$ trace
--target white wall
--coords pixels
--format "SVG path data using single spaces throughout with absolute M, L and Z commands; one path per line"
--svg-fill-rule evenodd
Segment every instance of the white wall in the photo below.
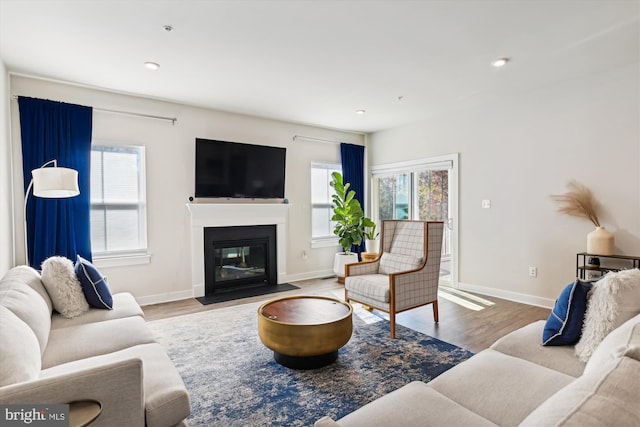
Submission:
M 459 278 L 462 285 L 522 300 L 555 300 L 560 289 L 575 276 L 575 253 L 585 249 L 586 235 L 593 228 L 587 221 L 558 214 L 548 195 L 565 192 L 565 183 L 573 178 L 588 186 L 602 206 L 601 222 L 615 234 L 617 253 L 640 255 L 640 88 L 637 65 L 577 80 L 567 81 L 526 93 L 519 93 L 499 103 L 456 112 L 419 123 L 369 135 L 368 158 L 371 166 L 460 152 L 460 253 Z M 7 101 L 11 93 L 107 108 L 178 117 L 178 124 L 98 112 L 94 113 L 94 137 L 147 146 L 150 265 L 104 269 L 114 290 L 128 290 L 141 299 L 174 295 L 190 290 L 189 240 L 185 203 L 193 191 L 193 145 L 195 136 L 288 147 L 286 196 L 291 200 L 287 269 L 292 280 L 329 274 L 336 248 L 310 249 L 309 165 L 311 161 L 339 162 L 339 146 L 291 139 L 294 134 L 364 144 L 363 136 L 215 111 L 33 79 L 14 75 L 0 86 L 0 116 L 7 124 L 0 133 L 0 208 L 0 273 L 22 259 L 12 259 L 11 228 L 22 237 L 22 185 L 17 102 L 10 101 L 14 164 L 15 228 L 9 207 L 11 200 Z M 538 266 L 538 278 L 528 278 L 528 266 Z M 481 199 L 492 199 L 492 208 L 484 211 L 480 206 Z M 15 239 L 18 258 L 22 255 L 21 238 Z
M 517 93 L 502 102 L 462 111 L 411 125 L 370 135 L 368 142 L 370 166 L 460 152 L 459 279 L 462 285 L 518 299 L 539 302 L 531 296 L 553 301 L 561 289 L 575 277 L 575 253 L 586 250 L 586 234 L 594 228 L 588 221 L 559 214 L 549 195 L 564 193 L 567 181 L 574 179 L 588 186 L 602 206 L 600 222 L 615 234 L 616 253 L 640 256 L 640 97 L 638 64 L 577 80 L 565 81 L 527 93 Z M 538 278 L 529 278 L 528 266 L 538 266 Z M 491 209 L 481 209 L 481 199 L 491 199 Z
M 129 291 L 144 301 L 156 301 L 191 292 L 189 226 L 186 204 L 193 191 L 194 142 L 196 137 L 287 147 L 287 163 L 285 196 L 290 200 L 288 239 L 287 270 L 289 281 L 331 274 L 333 257 L 338 248 L 311 249 L 310 176 L 310 161 L 340 162 L 339 145 L 291 140 L 296 134 L 363 145 L 365 136 L 355 134 L 216 111 L 51 82 L 21 76 L 11 75 L 11 94 L 49 99 L 107 109 L 122 110 L 162 116 L 177 117 L 177 124 L 155 120 L 94 111 L 93 138 L 146 146 L 148 221 L 148 246 L 152 255 L 150 264 L 126 267 L 101 268 L 107 277 L 113 291 Z M 18 113 L 17 102 L 12 101 L 11 108 L 13 155 L 16 159 L 16 188 L 22 186 Z M 22 211 L 23 195 L 19 191 L 14 202 L 17 233 L 22 233 Z M 22 242 L 18 241 L 18 254 L 23 253 Z M 302 256 L 303 250 L 309 255 L 305 260 Z
M 10 202 L 11 198 L 11 166 L 10 137 L 9 126 L 10 128 L 8 77 L 5 65 L 0 57 L 0 202 L 0 235 L 0 278 L 13 264 L 13 235 L 12 212 L 12 206 Z

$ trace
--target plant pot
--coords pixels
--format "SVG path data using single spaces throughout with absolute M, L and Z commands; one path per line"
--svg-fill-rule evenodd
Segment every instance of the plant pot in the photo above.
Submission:
M 344 283 L 345 269 L 345 265 L 358 262 L 358 258 L 357 254 L 353 253 L 347 254 L 344 252 L 336 253 L 334 259 L 334 267 L 333 272 L 337 275 L 339 283 Z
M 614 236 L 603 227 L 596 227 L 596 229 L 587 235 L 587 253 L 597 255 L 614 255 Z
M 368 253 L 378 254 L 380 251 L 380 241 L 379 239 L 375 239 L 371 240 L 370 239 L 366 239 L 365 244 L 367 254 Z

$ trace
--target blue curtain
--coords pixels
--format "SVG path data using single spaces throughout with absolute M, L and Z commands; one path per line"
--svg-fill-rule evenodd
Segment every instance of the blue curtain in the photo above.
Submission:
M 27 243 L 29 264 L 35 268 L 40 268 L 41 262 L 53 255 L 63 256 L 75 260 L 77 253 L 87 260 L 91 260 L 90 230 L 90 166 L 92 123 L 92 108 L 53 101 L 22 97 L 18 97 L 22 146 L 24 187 L 25 194 L 32 177 L 30 172 L 55 158 L 59 167 L 68 167 L 78 171 L 80 196 L 64 199 L 47 199 L 35 197 L 30 193 L 27 206 Z
M 360 203 L 364 210 L 364 146 L 345 143 L 340 143 L 341 153 L 341 158 L 343 181 L 351 184 L 350 189 L 355 191 L 355 197 Z M 358 258 L 361 258 L 360 254 L 365 250 L 364 240 L 360 246 L 352 246 L 352 252 L 358 253 Z

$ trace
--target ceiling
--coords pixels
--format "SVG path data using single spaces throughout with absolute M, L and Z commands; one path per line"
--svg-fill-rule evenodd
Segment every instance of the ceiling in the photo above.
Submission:
M 375 132 L 481 104 L 494 103 L 528 91 L 640 62 L 639 1 L 529 0 L 368 1 L 364 0 L 261 0 L 206 1 L 184 0 L 90 0 L 0 0 L 0 56 L 10 72 L 74 83 L 214 109 L 359 132 Z M 490 62 L 500 56 L 513 58 L 504 68 L 493 68 Z M 160 64 L 159 70 L 151 71 L 142 66 L 146 60 Z M 163 28 L 170 24 L 174 29 L 170 33 Z M 362 108 L 366 114 L 354 113 Z

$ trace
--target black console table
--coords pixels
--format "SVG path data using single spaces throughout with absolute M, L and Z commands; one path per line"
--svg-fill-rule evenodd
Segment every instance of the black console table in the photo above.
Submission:
M 576 254 L 576 276 L 582 280 L 589 279 L 593 277 L 586 277 L 587 272 L 596 274 L 600 277 L 610 271 L 618 271 L 630 268 L 640 268 L 640 257 L 636 256 L 614 255 L 606 255 L 591 254 L 586 252 L 582 252 Z M 589 264 L 589 258 L 597 258 L 599 261 L 599 265 L 593 265 Z

